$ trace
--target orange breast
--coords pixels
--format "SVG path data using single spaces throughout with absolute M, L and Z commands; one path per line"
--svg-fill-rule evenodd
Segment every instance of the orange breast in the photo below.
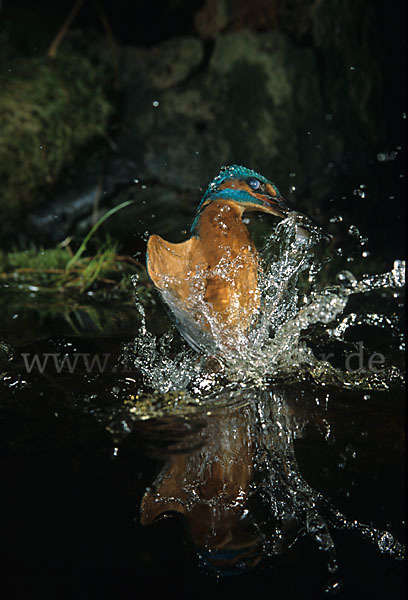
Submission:
M 169 303 L 169 298 L 175 301 L 180 309 L 196 322 L 197 327 L 208 333 L 213 337 L 220 337 L 217 341 L 233 343 L 234 336 L 243 334 L 248 330 L 260 304 L 260 297 L 258 285 L 258 255 L 248 231 L 242 220 L 242 211 L 234 204 L 227 201 L 219 201 L 210 203 L 201 216 L 196 236 L 180 244 L 172 244 L 155 235 L 150 237 L 148 244 L 148 272 L 153 282 L 162 293 L 164 300 Z

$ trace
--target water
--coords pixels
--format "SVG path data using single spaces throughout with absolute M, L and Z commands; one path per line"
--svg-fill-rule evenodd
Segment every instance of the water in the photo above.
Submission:
M 126 579 L 162 576 L 190 581 L 194 593 L 205 598 L 217 581 L 219 595 L 253 587 L 257 581 L 272 582 L 277 593 L 295 597 L 342 594 L 349 599 L 355 590 L 371 595 L 382 588 L 400 590 L 399 566 L 404 554 L 402 543 L 402 502 L 397 483 L 401 477 L 402 362 L 401 289 L 404 284 L 404 263 L 396 259 L 390 272 L 357 276 L 344 268 L 346 250 L 329 251 L 318 229 L 305 229 L 302 217 L 292 214 L 264 240 L 260 286 L 262 313 L 247 337 L 237 338 L 234 348 L 217 340 L 217 323 L 212 324 L 216 345 L 199 355 L 186 343 L 174 327 L 166 325 L 164 334 L 155 332 L 156 321 L 135 298 L 139 320 L 126 337 L 109 338 L 81 335 L 44 336 L 2 347 L 6 367 L 1 386 L 8 392 L 4 405 L 4 438 L 11 457 L 45 444 L 49 454 L 34 453 L 33 469 L 50 460 L 48 484 L 43 481 L 44 497 L 57 495 L 52 504 L 59 507 L 58 524 L 68 518 L 64 539 L 70 540 L 69 526 L 81 537 L 80 531 L 68 514 L 85 514 L 91 523 L 91 555 L 100 556 L 97 546 L 114 548 L 120 559 L 110 549 L 99 564 L 126 563 Z M 89 487 L 78 510 L 68 501 L 54 489 L 55 467 L 48 455 L 65 456 L 64 451 L 74 462 L 96 464 L 106 485 L 97 497 Z M 105 352 L 110 357 L 102 372 L 89 372 L 77 361 L 75 372 L 56 372 L 52 362 L 42 371 L 25 369 L 21 354 L 58 351 L 62 357 Z M 70 485 L 78 486 L 75 466 L 62 468 L 60 457 L 58 465 Z M 44 528 L 36 529 L 34 513 L 29 521 L 34 541 L 44 536 Z M 85 450 L 81 456 L 76 449 L 78 435 Z M 18 516 L 24 519 L 31 506 L 23 506 Z M 118 495 L 112 511 L 106 498 Z M 37 506 L 44 523 L 50 517 Z M 67 547 L 78 553 L 74 538 Z M 86 558 L 75 558 L 75 564 L 86 564 Z M 104 459 L 88 458 L 93 451 Z M 363 243 L 354 229 L 350 235 Z
M 318 228 L 302 228 L 302 216 L 293 213 L 281 222 L 267 240 L 261 255 L 262 274 L 260 279 L 261 311 L 252 329 L 247 333 L 237 332 L 231 345 L 231 335 L 224 335 L 225 325 L 219 323 L 208 311 L 198 290 L 196 306 L 202 305 L 211 329 L 211 339 L 206 347 L 204 339 L 199 340 L 204 355 L 201 359 L 187 348 L 174 354 L 170 350 L 174 333 L 169 331 L 161 340 L 149 332 L 142 304 L 136 303 L 142 319 L 142 328 L 133 345 L 128 345 L 126 361 L 133 356 L 134 366 L 143 373 L 145 385 L 161 392 L 191 389 L 196 395 L 204 387 L 205 396 L 213 389 L 207 372 L 208 356 L 216 357 L 218 378 L 212 377 L 214 385 L 221 374 L 229 381 L 255 382 L 261 386 L 264 380 L 301 382 L 311 380 L 322 385 L 335 385 L 345 389 L 388 389 L 391 384 L 403 382 L 403 375 L 397 366 L 388 363 L 385 356 L 373 351 L 364 362 L 368 349 L 363 348 L 363 341 L 347 345 L 347 337 L 352 329 L 364 324 L 386 330 L 395 338 L 397 349 L 403 349 L 403 335 L 395 310 L 398 306 L 399 291 L 405 284 L 405 261 L 396 260 L 391 271 L 383 274 L 365 275 L 359 281 L 349 270 L 337 273 L 337 284 L 319 285 L 319 276 L 328 258 L 319 258 L 323 237 Z M 379 313 L 358 313 L 347 310 L 351 297 L 369 294 L 382 291 L 384 298 L 391 299 L 391 315 Z M 324 353 L 325 347 L 334 342 L 343 344 L 342 353 L 347 352 L 343 368 L 337 368 L 321 357 L 334 357 L 334 353 Z M 314 352 L 304 337 L 313 337 L 315 330 L 320 350 Z M 358 369 L 351 365 L 351 354 L 359 355 Z M 186 326 L 186 316 L 178 320 L 182 334 Z M 222 270 L 223 266 L 217 265 L 216 269 Z M 169 300 L 167 291 L 165 301 Z
M 130 397 L 131 405 L 126 419 L 120 421 L 128 431 L 137 420 L 165 422 L 165 430 L 171 432 L 172 419 L 184 419 L 193 427 L 195 451 L 185 447 L 182 434 L 169 452 L 171 458 L 144 495 L 141 504 L 141 523 L 147 525 L 168 514 L 181 514 L 186 521 L 202 568 L 219 576 L 235 574 L 253 569 L 260 561 L 289 551 L 302 536 L 309 537 L 325 559 L 327 572 L 326 593 L 338 591 L 342 584 L 332 532 L 339 529 L 352 532 L 375 546 L 380 553 L 399 560 L 404 558 L 404 546 L 389 532 L 345 515 L 326 496 L 309 485 L 298 468 L 294 444 L 310 421 L 322 421 L 325 442 L 334 443 L 331 425 L 324 415 L 336 389 L 343 392 L 384 391 L 402 386 L 403 374 L 399 366 L 362 340 L 352 341 L 352 329 L 363 326 L 389 332 L 396 351 L 402 349 L 401 327 L 396 313 L 358 312 L 348 309 L 351 298 L 380 292 L 394 310 L 405 279 L 405 264 L 397 259 L 390 272 L 357 278 L 349 271 L 338 272 L 336 284 L 319 285 L 322 267 L 331 260 L 318 258 L 323 238 L 318 229 L 306 231 L 302 226 L 301 217 L 291 214 L 269 237 L 262 252 L 261 316 L 247 336 L 238 337 L 234 348 L 217 338 L 219 323 L 212 323 L 212 333 L 218 343 L 200 356 L 181 341 L 175 329 L 158 338 L 150 330 L 140 303 L 142 326 L 137 338 L 126 346 L 120 364 L 132 365 L 142 376 L 142 383 Z M 306 414 L 307 401 L 298 390 L 305 385 L 318 390 L 329 390 L 323 403 L 316 397 L 317 408 Z M 118 419 L 110 431 L 120 439 L 121 429 Z M 332 356 L 344 362 L 340 366 L 330 363 Z M 146 403 L 146 389 L 154 392 Z M 369 399 L 370 395 L 360 393 L 360 398 Z

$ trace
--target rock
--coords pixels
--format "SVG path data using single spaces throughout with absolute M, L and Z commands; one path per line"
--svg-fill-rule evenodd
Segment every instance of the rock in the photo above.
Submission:
M 305 187 L 312 163 L 313 170 L 323 169 L 328 154 L 320 149 L 316 151 L 308 136 L 309 129 L 315 133 L 322 127 L 322 105 L 318 87 L 317 67 L 311 50 L 296 47 L 286 36 L 276 32 L 261 34 L 242 31 L 224 34 L 217 38 L 211 55 L 205 56 L 203 42 L 193 38 L 172 39 L 151 50 L 127 48 L 121 53 L 121 66 L 123 97 L 114 149 L 107 158 L 103 173 L 90 164 L 76 172 L 77 183 L 63 182 L 55 200 L 40 213 L 29 216 L 30 230 L 44 230 L 45 221 L 53 222 L 54 241 L 71 233 L 74 223 L 78 233 L 84 230 L 83 214 L 87 214 L 86 227 L 90 221 L 91 210 L 99 185 L 100 206 L 110 206 L 132 195 L 138 203 L 142 188 L 133 185 L 134 180 L 155 187 L 156 193 L 150 204 L 152 212 L 163 215 L 163 207 L 173 207 L 172 223 L 175 219 L 174 210 L 181 202 L 163 204 L 166 197 L 190 192 L 191 202 L 180 215 L 180 228 L 184 219 L 192 218 L 201 193 L 223 164 L 240 163 L 255 169 L 270 177 L 286 195 L 290 173 L 296 173 L 296 185 Z M 132 221 L 131 228 L 138 227 L 137 221 Z
M 152 48 L 120 48 L 121 97 L 110 150 L 101 166 L 86 162 L 76 168 L 71 182 L 65 178 L 55 190 L 54 200 L 45 204 L 41 219 L 37 212 L 27 219 L 27 230 L 44 229 L 44 218 L 53 224 L 53 242 L 73 233 L 81 235 L 90 227 L 92 210 L 103 211 L 125 199 L 135 198 L 135 218 L 127 219 L 119 214 L 110 222 L 121 239 L 142 233 L 151 226 L 164 233 L 172 228 L 176 235 L 192 220 L 201 193 L 223 165 L 237 163 L 253 168 L 273 180 L 283 194 L 290 196 L 292 187 L 296 188 L 296 202 L 300 209 L 320 220 L 319 207 L 323 207 L 331 193 L 334 176 L 347 169 L 348 162 L 344 158 L 354 144 L 362 151 L 365 139 L 374 144 L 371 98 L 376 88 L 375 61 L 368 70 L 368 81 L 353 86 L 352 75 L 343 64 L 347 52 L 344 31 L 340 34 L 326 3 L 322 2 L 308 17 L 316 46 L 295 43 L 289 36 L 277 31 L 258 33 L 244 30 L 221 33 L 211 41 L 188 37 L 170 39 Z M 354 25 L 353 52 L 358 48 L 357 32 Z M 367 53 L 360 67 L 369 60 Z M 152 221 L 150 214 L 156 214 L 156 221 Z M 337 57 L 332 66 L 330 57 Z M 148 198 L 148 208 L 142 204 Z
M 297 47 L 285 36 L 276 32 L 261 34 L 242 31 L 221 35 L 216 39 L 213 53 L 207 67 L 184 85 L 162 91 L 155 115 L 155 124 L 146 141 L 145 165 L 148 173 L 170 185 L 178 185 L 193 190 L 200 184 L 204 186 L 213 178 L 223 164 L 240 163 L 260 171 L 275 181 L 277 185 L 287 186 L 290 174 L 296 172 L 298 185 L 305 184 L 310 163 L 320 161 L 318 168 L 323 168 L 328 154 L 322 149 L 313 153 L 313 145 L 308 138 L 308 132 L 319 133 L 324 126 L 317 68 L 312 50 Z

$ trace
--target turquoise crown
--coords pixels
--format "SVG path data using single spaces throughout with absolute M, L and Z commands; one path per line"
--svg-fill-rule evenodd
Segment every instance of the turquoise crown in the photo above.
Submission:
M 222 166 L 219 173 L 208 186 L 198 206 L 196 216 L 191 227 L 191 233 L 193 233 L 197 226 L 202 208 L 209 200 L 228 199 L 238 202 L 257 204 L 263 204 L 258 200 L 254 196 L 245 190 L 225 187 L 219 190 L 219 186 L 227 180 L 244 180 L 252 178 L 258 179 L 262 183 L 271 185 L 279 197 L 280 193 L 277 187 L 269 180 L 262 175 L 246 167 L 237 165 Z

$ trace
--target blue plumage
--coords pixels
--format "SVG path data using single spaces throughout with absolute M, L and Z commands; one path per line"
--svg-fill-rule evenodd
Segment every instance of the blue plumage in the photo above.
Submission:
M 245 180 L 251 178 L 256 178 L 261 182 L 266 184 L 268 183 L 272 185 L 278 195 L 280 195 L 278 190 L 275 185 L 262 175 L 246 167 L 237 165 L 233 165 L 228 167 L 222 167 L 219 174 L 217 175 L 209 185 L 205 193 L 199 206 L 210 197 L 217 197 L 217 188 L 228 179 L 236 179 Z M 253 201 L 253 196 L 248 195 Z
M 179 243 L 171 243 L 156 235 L 150 236 L 148 244 L 147 270 L 152 281 L 161 294 L 163 300 L 182 335 L 195 350 L 221 354 L 226 350 L 246 342 L 247 336 L 257 319 L 261 308 L 261 293 L 258 285 L 259 259 L 255 245 L 242 218 L 245 211 L 260 211 L 285 219 L 295 208 L 279 192 L 273 183 L 257 172 L 238 165 L 223 168 L 209 185 L 202 198 L 192 225 L 189 239 Z
M 246 167 L 238 165 L 227 166 L 221 167 L 220 173 L 216 176 L 208 186 L 197 209 L 196 215 L 189 232 L 193 234 L 197 226 L 200 216 L 202 208 L 210 201 L 221 199 L 229 199 L 240 203 L 250 203 L 256 205 L 262 206 L 262 201 L 257 199 L 255 196 L 243 189 L 231 188 L 225 187 L 221 189 L 218 188 L 227 180 L 240 180 L 244 181 L 253 178 L 258 180 L 262 183 L 271 185 L 279 198 L 280 193 L 277 187 L 270 181 L 262 175 Z

